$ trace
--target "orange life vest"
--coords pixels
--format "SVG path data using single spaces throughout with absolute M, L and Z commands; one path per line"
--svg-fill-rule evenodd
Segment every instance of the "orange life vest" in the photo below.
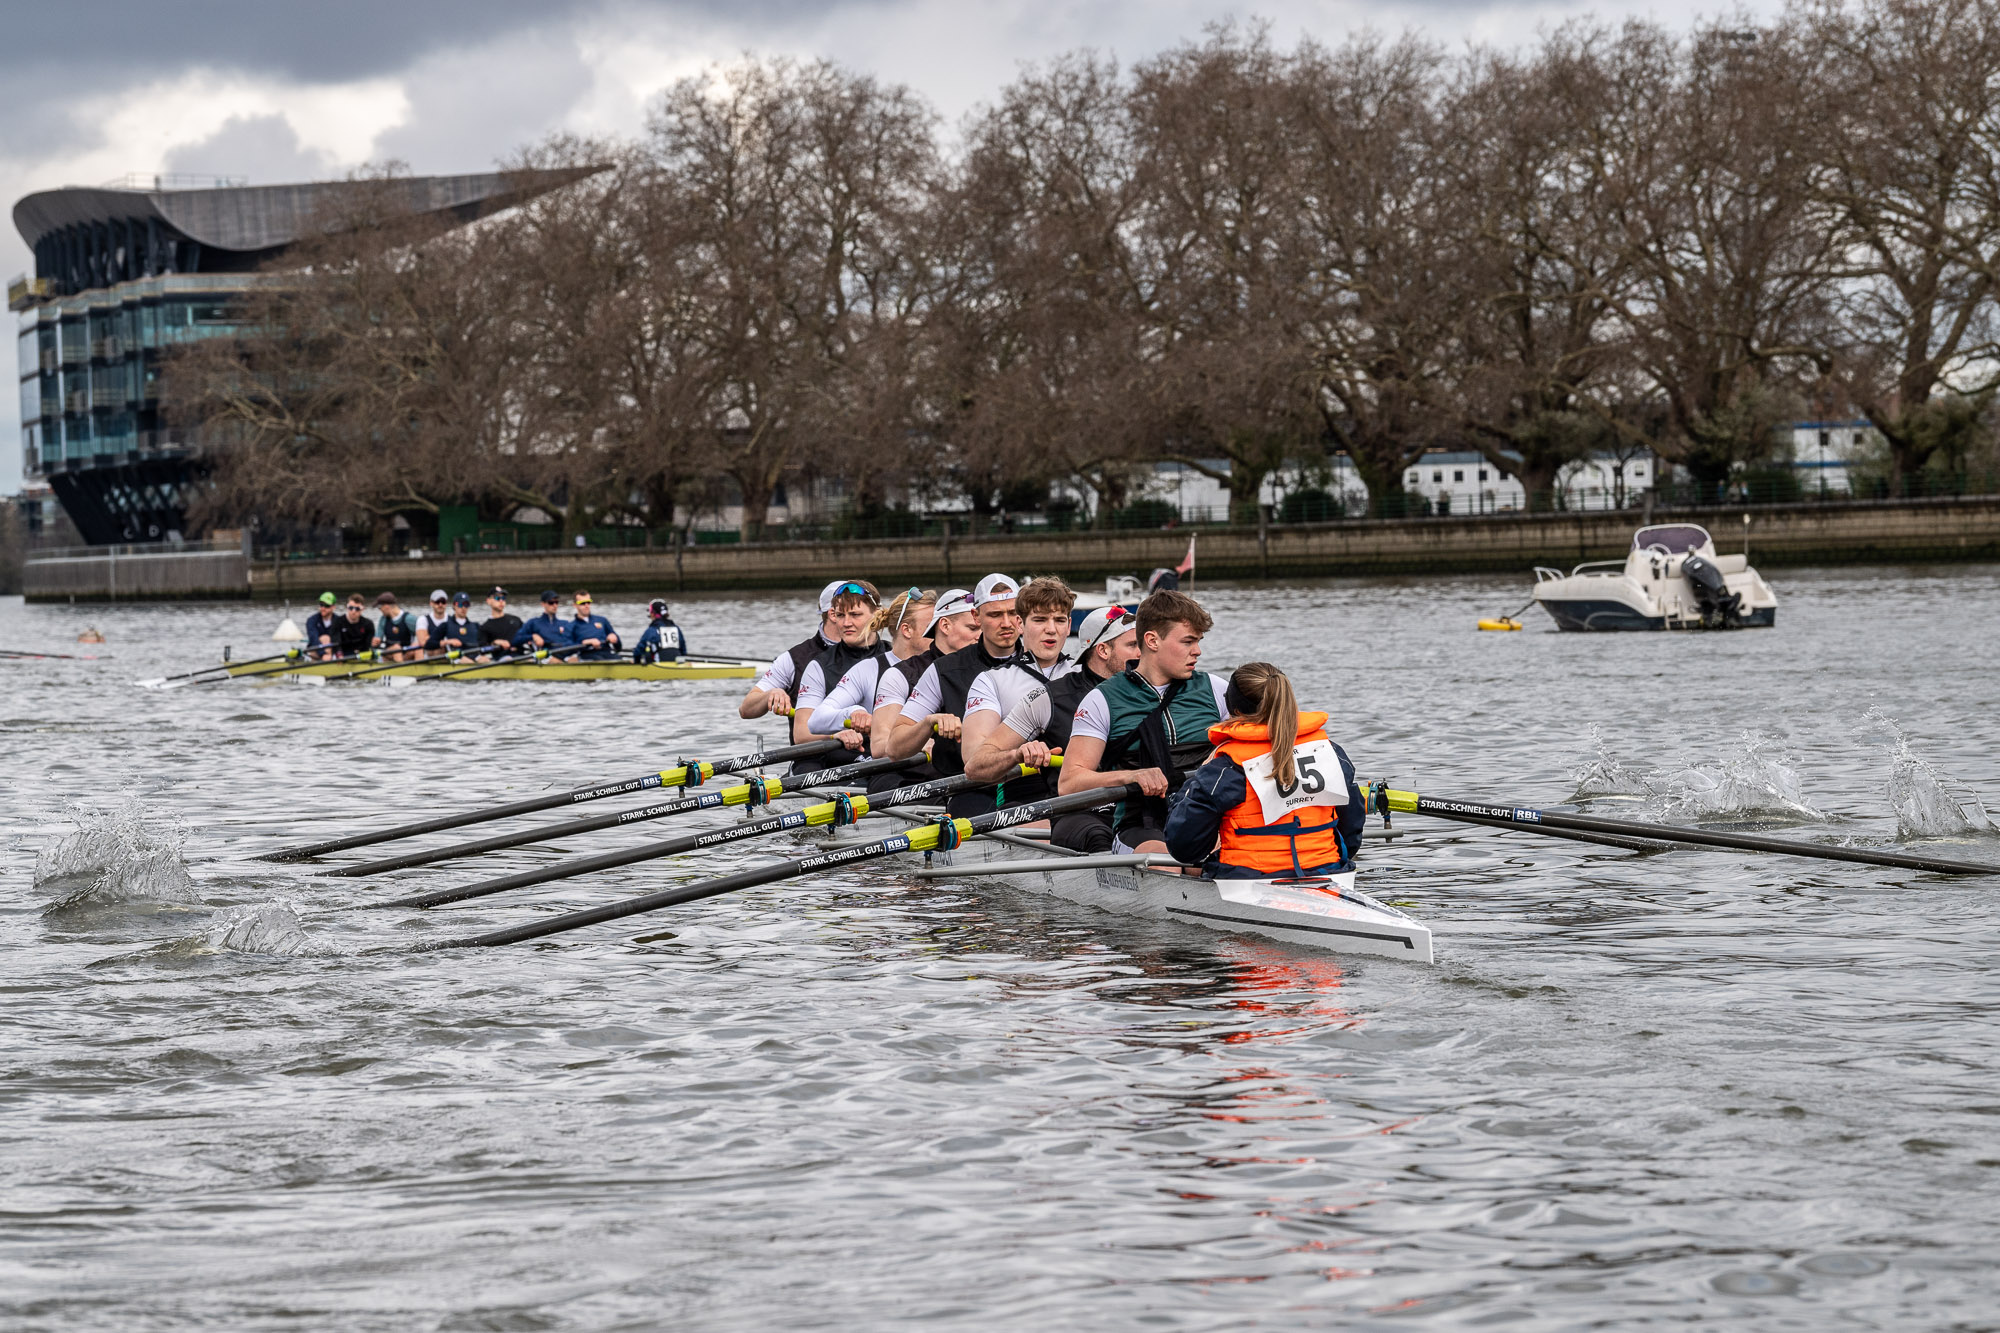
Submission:
M 1224 814 L 1215 855 L 1220 862 L 1275 877 L 1303 875 L 1308 870 L 1334 865 L 1347 859 L 1337 831 L 1338 801 L 1345 794 L 1346 780 L 1335 755 L 1327 754 L 1332 772 L 1317 771 L 1329 765 L 1314 765 L 1314 773 L 1298 771 L 1296 789 L 1325 790 L 1331 798 L 1328 803 L 1297 806 L 1276 822 L 1270 822 L 1254 781 L 1243 801 Z M 1232 719 L 1211 727 L 1208 734 L 1218 751 L 1243 766 L 1272 752 L 1267 727 L 1246 719 Z M 1301 712 L 1295 751 L 1315 742 L 1327 742 L 1324 712 Z M 1318 788 L 1309 787 L 1317 774 Z

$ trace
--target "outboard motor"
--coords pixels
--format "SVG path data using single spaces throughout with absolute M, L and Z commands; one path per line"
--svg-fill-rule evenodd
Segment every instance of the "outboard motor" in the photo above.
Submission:
M 1728 590 L 1724 576 L 1713 563 L 1693 552 L 1684 557 L 1681 568 L 1701 613 L 1702 628 L 1735 628 L 1740 624 L 1742 609 L 1741 595 Z

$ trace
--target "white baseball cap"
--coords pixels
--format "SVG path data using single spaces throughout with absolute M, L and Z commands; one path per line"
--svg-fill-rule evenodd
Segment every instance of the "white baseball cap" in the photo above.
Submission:
M 821 591 L 818 601 L 819 612 L 824 615 L 832 611 L 835 598 L 844 592 L 850 592 L 865 596 L 874 601 L 875 595 L 866 586 L 855 580 L 849 579 L 841 579 L 828 584 Z
M 1101 643 L 1112 641 L 1136 629 L 1136 618 L 1133 612 L 1120 605 L 1109 605 L 1091 612 L 1081 623 L 1077 631 L 1080 643 L 1079 658 Z
M 1019 591 L 1018 583 L 1004 574 L 994 573 L 982 578 L 975 587 L 972 595 L 974 607 L 982 607 L 987 604 L 1016 597 Z
M 961 588 L 947 590 L 939 595 L 924 632 L 927 636 L 941 619 L 947 616 L 975 610 L 975 605 L 972 592 Z
M 430 602 L 435 602 L 448 601 L 448 595 L 444 589 L 440 588 L 432 591 L 429 598 Z

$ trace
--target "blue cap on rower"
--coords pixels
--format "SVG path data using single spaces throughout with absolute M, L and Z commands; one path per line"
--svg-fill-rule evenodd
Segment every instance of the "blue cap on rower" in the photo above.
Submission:
M 453 596 L 452 601 L 454 605 L 462 608 L 471 606 L 471 599 L 470 594 L 464 591 L 460 591 Z
M 955 588 L 944 591 L 939 595 L 925 628 L 925 634 L 929 635 L 941 619 L 947 616 L 971 611 L 975 609 L 972 593 L 967 589 Z
M 982 578 L 974 588 L 973 599 L 975 607 L 982 607 L 992 602 L 1015 598 L 1019 591 L 1018 583 L 1004 574 L 994 573 Z
M 553 589 L 543 590 L 540 596 L 540 602 L 545 605 L 556 605 L 560 603 L 560 594 Z
M 1123 606 L 1109 605 L 1091 612 L 1081 623 L 1076 632 L 1080 642 L 1079 659 L 1100 643 L 1113 641 L 1136 628 L 1136 617 Z

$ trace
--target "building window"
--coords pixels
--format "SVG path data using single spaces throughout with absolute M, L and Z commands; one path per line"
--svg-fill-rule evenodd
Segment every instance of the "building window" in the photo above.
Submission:
M 1463 483 L 1465 476 L 1463 469 L 1455 469 L 1453 473 L 1453 481 L 1456 483 Z
M 1478 469 L 1478 479 L 1482 484 L 1488 480 L 1488 471 L 1484 468 Z
M 1418 471 L 1413 471 L 1408 474 L 1406 485 L 1413 487 L 1419 485 L 1421 479 L 1421 475 Z
M 1433 483 L 1442 483 L 1443 479 L 1443 474 L 1441 470 L 1434 470 L 1432 474 L 1432 479 Z

